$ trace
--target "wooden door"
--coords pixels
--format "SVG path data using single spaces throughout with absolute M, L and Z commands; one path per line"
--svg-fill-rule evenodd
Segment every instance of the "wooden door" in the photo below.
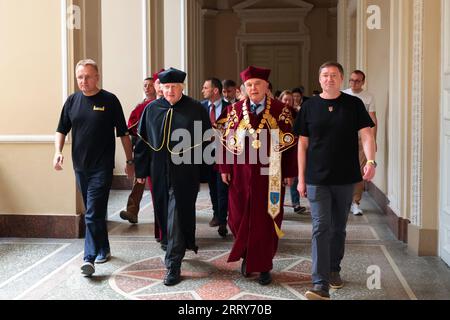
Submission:
M 257 66 L 271 69 L 271 73 L 270 80 L 273 86 L 273 91 L 291 89 L 301 85 L 301 66 L 300 45 L 274 45 L 249 45 L 247 48 L 247 65 Z

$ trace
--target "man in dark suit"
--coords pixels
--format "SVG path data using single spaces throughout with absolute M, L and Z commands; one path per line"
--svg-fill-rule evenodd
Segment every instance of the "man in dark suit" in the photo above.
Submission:
M 228 233 L 227 226 L 228 196 L 228 186 L 222 181 L 221 176 L 215 164 L 209 167 L 208 174 L 209 172 L 208 182 L 214 215 L 212 219 L 209 223 L 210 227 L 214 227 L 219 226 L 218 231 L 219 235 L 225 238 Z M 226 115 L 226 110 L 229 103 L 222 98 L 222 84 L 220 80 L 216 78 L 210 78 L 205 81 L 202 89 L 202 93 L 205 100 L 201 103 L 209 115 L 212 127 L 216 127 L 216 121 L 221 117 Z

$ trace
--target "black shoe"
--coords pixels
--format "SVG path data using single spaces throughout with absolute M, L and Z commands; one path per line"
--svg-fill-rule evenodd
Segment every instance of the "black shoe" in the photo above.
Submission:
M 217 218 L 215 217 L 214 216 L 210 222 L 209 221 L 209 226 L 211 227 L 215 227 L 220 225 L 220 224 Z
M 172 268 L 168 270 L 164 279 L 164 285 L 168 286 L 172 286 L 178 284 L 180 281 L 181 283 L 181 272 L 179 268 Z
M 218 233 L 221 237 L 225 238 L 227 236 L 228 232 L 226 224 L 222 224 L 224 225 L 220 225 L 218 229 Z
M 294 212 L 298 214 L 301 214 L 305 212 L 306 211 L 306 207 L 300 206 L 301 205 L 298 205 L 294 206 Z
M 160 246 L 163 251 L 167 251 L 167 244 L 161 242 L 161 245 Z
M 335 289 L 340 289 L 344 287 L 344 283 L 341 278 L 339 272 L 331 272 L 330 274 L 330 278 L 329 282 L 330 288 Z
M 122 211 L 120 212 L 120 216 L 123 220 L 127 220 L 131 223 L 134 224 L 138 223 L 138 219 L 137 215 L 131 214 L 130 212 L 126 211 Z
M 246 258 L 244 258 L 241 264 L 241 272 L 242 276 L 247 277 L 245 278 L 249 277 L 250 274 L 246 272 Z
M 269 285 L 271 283 L 272 279 L 270 272 L 270 271 L 266 272 L 261 272 L 259 277 L 258 279 L 258 283 L 261 285 Z
M 309 300 L 330 300 L 329 290 L 324 290 L 324 288 L 320 285 L 314 285 L 314 287 L 313 288 L 308 290 L 305 294 L 305 297 Z

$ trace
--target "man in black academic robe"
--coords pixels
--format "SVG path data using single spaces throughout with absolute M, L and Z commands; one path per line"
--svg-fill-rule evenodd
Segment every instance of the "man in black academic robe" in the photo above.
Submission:
M 167 244 L 165 263 L 168 271 L 164 280 L 165 285 L 175 285 L 181 281 L 180 271 L 181 265 L 186 249 L 196 252 L 198 248 L 195 242 L 195 203 L 199 189 L 203 158 L 202 153 L 204 132 L 211 128 L 208 114 L 199 102 L 183 94 L 185 73 L 179 70 L 171 68 L 159 74 L 159 78 L 163 87 L 164 97 L 153 101 L 145 110 L 141 118 L 138 133 L 141 138 L 137 143 L 135 149 L 135 159 L 136 177 L 140 183 L 144 183 L 147 176 L 151 177 L 153 184 L 154 207 L 156 216 L 162 230 L 162 245 Z

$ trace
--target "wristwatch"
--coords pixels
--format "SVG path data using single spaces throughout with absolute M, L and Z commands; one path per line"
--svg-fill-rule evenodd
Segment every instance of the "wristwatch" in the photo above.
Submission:
M 134 159 L 130 159 L 132 160 L 128 160 L 127 159 L 126 164 L 130 165 L 134 164 Z
M 375 160 L 367 160 L 366 165 L 371 165 L 375 167 L 377 167 L 377 164 Z

